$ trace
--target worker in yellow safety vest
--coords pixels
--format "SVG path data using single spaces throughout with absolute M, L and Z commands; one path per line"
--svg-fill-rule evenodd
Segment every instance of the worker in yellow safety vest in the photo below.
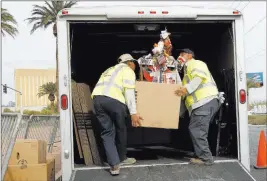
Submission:
M 178 58 L 178 63 L 181 68 L 184 72 L 184 76 L 182 82 L 182 86 L 178 88 L 175 92 L 176 96 L 181 96 L 184 98 L 185 104 L 190 116 L 189 130 L 193 145 L 195 153 L 196 158 L 191 158 L 190 163 L 194 164 L 198 164 L 213 165 L 213 158 L 210 150 L 209 145 L 207 138 L 208 137 L 209 125 L 217 111 L 219 107 L 219 93 L 215 82 L 206 64 L 202 61 L 194 59 L 194 52 L 189 49 L 183 49 L 180 54 Z
M 137 114 L 136 107 L 135 90 L 136 76 L 134 71 L 136 66 L 135 64 L 136 60 L 129 54 L 124 54 L 119 57 L 118 61 L 119 63 L 103 72 L 92 93 L 93 104 L 95 113 L 101 127 L 101 138 L 102 138 L 105 151 L 107 157 L 107 161 L 110 166 L 110 173 L 113 175 L 118 175 L 120 170 L 120 165 L 125 164 L 133 164 L 137 161 L 133 158 L 126 158 L 127 148 L 127 132 L 126 123 L 129 112 L 131 116 L 132 126 L 136 127 L 141 126 L 140 120 L 143 119 Z

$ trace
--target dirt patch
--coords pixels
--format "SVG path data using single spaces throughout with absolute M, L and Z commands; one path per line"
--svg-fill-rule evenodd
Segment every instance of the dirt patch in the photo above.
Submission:
M 254 125 L 267 125 L 267 115 L 249 115 L 248 118 L 248 123 Z

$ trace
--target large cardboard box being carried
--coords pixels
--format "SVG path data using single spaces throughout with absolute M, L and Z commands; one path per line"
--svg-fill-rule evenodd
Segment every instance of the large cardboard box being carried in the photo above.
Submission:
M 47 159 L 46 163 L 41 164 L 37 164 L 17 165 L 9 165 L 6 173 L 4 179 L 4 181 L 55 181 L 55 160 L 52 158 L 48 158 L 50 159 Z
M 178 84 L 167 84 L 161 83 L 145 82 L 141 81 L 136 83 L 136 91 L 137 107 L 137 111 L 144 120 L 142 120 L 142 127 L 160 128 L 173 129 L 178 129 L 179 121 L 180 106 L 181 102 L 181 97 L 174 95 L 174 91 L 178 89 L 180 85 Z
M 47 148 L 47 144 L 46 142 L 42 140 L 30 139 L 18 139 L 15 144 L 13 148 L 11 156 L 9 161 L 9 165 L 33 164 L 37 164 L 46 163 L 46 156 Z

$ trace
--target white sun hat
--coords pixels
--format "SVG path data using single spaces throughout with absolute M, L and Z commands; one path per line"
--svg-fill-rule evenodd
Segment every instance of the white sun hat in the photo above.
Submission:
M 135 59 L 129 54 L 123 54 L 118 58 L 118 62 L 121 63 L 123 63 L 129 61 L 136 61 L 136 59 Z

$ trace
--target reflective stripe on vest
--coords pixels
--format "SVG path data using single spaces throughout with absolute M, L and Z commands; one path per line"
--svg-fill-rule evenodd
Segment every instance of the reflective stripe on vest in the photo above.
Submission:
M 122 87 L 118 85 L 113 83 L 114 84 L 108 84 L 109 88 L 109 89 L 106 90 L 107 86 L 106 89 L 105 87 L 104 94 L 108 93 L 105 91 L 109 91 L 110 87 L 112 87 L 112 86 L 117 88 L 121 90 L 122 92 L 123 88 Z M 107 85 L 103 82 L 101 83 L 97 83 L 95 87 L 103 86 Z M 110 86 L 109 87 L 109 85 L 110 85 Z
M 113 82 L 109 81 L 111 82 L 108 82 L 108 84 L 105 84 L 105 82 L 97 83 L 95 87 L 102 86 L 108 85 L 107 86 L 106 88 L 105 86 L 104 94 L 107 94 L 112 86 L 117 88 L 121 90 L 122 91 L 123 91 L 123 87 L 118 85 L 114 83 L 115 78 L 116 78 L 116 75 L 115 77 L 113 80 Z M 124 84 L 135 85 L 135 82 L 131 80 L 123 80 L 123 82 Z M 117 73 L 118 75 L 118 72 Z
M 204 84 L 200 84 L 196 90 L 188 96 L 192 96 L 193 97 L 193 101 L 196 102 L 198 101 L 196 96 L 196 92 L 201 89 L 207 87 L 211 86 L 215 86 L 216 88 L 216 84 L 213 82 L 208 82 Z M 185 75 L 186 83 L 189 84 L 190 82 L 190 81 L 188 77 L 186 76 Z
M 124 84 L 135 85 L 135 81 L 131 80 L 125 80 L 127 79 L 123 80 L 123 82 Z
M 191 73 L 196 72 L 203 74 L 207 76 L 209 75 L 205 74 L 207 73 L 199 69 L 197 69 L 196 68 L 192 70 Z M 216 84 L 211 74 L 209 72 L 209 74 L 211 81 L 213 81 L 216 87 Z
M 203 74 L 207 76 L 209 76 L 205 73 L 207 72 L 201 71 L 203 70 L 197 69 L 196 68 L 192 70 L 191 73 L 196 72 L 201 73 L 199 74 Z
M 186 106 L 188 109 L 191 109 L 192 105 L 199 101 L 202 98 L 208 97 L 210 95 L 208 94 L 213 95 L 217 94 L 217 86 L 210 72 L 206 72 L 202 70 L 195 68 L 193 68 L 189 76 L 185 71 L 184 82 L 184 83 L 189 84 L 191 80 L 190 79 L 189 77 L 192 73 L 197 73 L 201 77 L 202 74 L 204 78 L 205 77 L 209 77 L 209 79 L 207 79 L 199 85 L 197 89 L 189 95 L 188 94 L 185 98 Z M 202 92 L 203 87 L 204 88 L 210 88 L 211 93 L 207 90 L 209 92 Z M 201 93 L 201 95 L 198 94 Z M 187 68 L 186 66 L 185 68 Z
M 121 90 L 122 91 L 123 91 L 123 87 L 120 86 L 116 84 L 115 83 L 114 81 L 116 77 L 122 68 L 126 66 L 127 65 L 123 65 L 119 66 L 115 69 L 110 78 L 108 82 L 104 82 L 106 81 L 99 83 L 97 83 L 95 87 L 102 86 L 106 86 L 103 92 L 104 95 L 109 95 L 110 89 L 111 87 L 115 87 Z

